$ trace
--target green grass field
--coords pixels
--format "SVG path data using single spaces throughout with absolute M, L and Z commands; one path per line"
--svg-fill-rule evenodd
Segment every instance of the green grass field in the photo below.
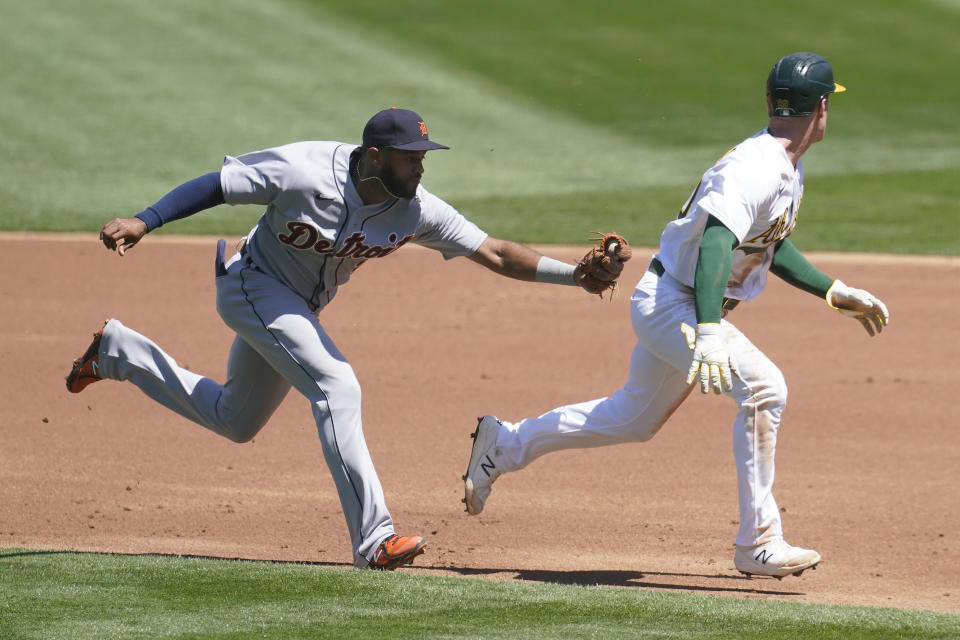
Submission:
M 140 556 L 40 552 L 0 549 L 0 637 L 10 640 L 112 638 L 273 638 L 430 639 L 437 638 L 530 639 L 559 638 L 628 638 L 854 640 L 957 638 L 960 616 L 902 610 L 798 605 L 776 602 L 592 587 L 520 583 L 316 567 L 302 564 Z
M 759 0 L 716 3 L 676 0 L 666 3 L 493 0 L 481 3 L 450 2 L 357 0 L 349 2 L 224 0 L 216 3 L 171 0 L 148 2 L 44 0 L 29 4 L 2 0 L 0 90 L 0 225 L 5 229 L 96 230 L 109 218 L 134 214 L 183 181 L 218 168 L 223 157 L 301 139 L 357 140 L 367 118 L 382 107 L 403 104 L 423 113 L 434 137 L 454 148 L 428 157 L 426 185 L 494 234 L 529 242 L 582 243 L 592 229 L 618 229 L 639 245 L 653 246 L 705 169 L 731 146 L 764 126 L 763 84 L 774 59 L 793 50 L 816 50 L 831 59 L 848 92 L 834 101 L 828 138 L 807 155 L 807 191 L 795 239 L 801 248 L 959 255 L 960 251 L 960 129 L 954 124 L 960 89 L 951 67 L 960 52 L 960 2 L 948 0 L 904 4 L 898 0 L 813 1 L 796 8 L 777 8 Z M 220 207 L 160 232 L 242 234 L 254 224 L 258 210 Z
M 653 246 L 705 169 L 730 146 L 764 126 L 763 83 L 772 61 L 790 51 L 813 50 L 828 56 L 849 91 L 831 102 L 829 136 L 806 156 L 807 190 L 795 241 L 803 249 L 960 255 L 960 128 L 955 124 L 960 95 L 954 64 L 960 55 L 960 1 L 814 0 L 789 6 L 746 0 L 719 3 L 540 0 L 439 1 L 179 0 L 0 0 L 0 230 L 95 231 L 110 217 L 133 215 L 181 182 L 218 168 L 224 156 L 303 139 L 357 140 L 366 118 L 387 105 L 407 106 L 426 116 L 433 137 L 454 149 L 429 154 L 425 184 L 494 235 L 536 243 L 584 243 L 590 231 L 617 229 L 638 245 Z M 960 638 L 958 617 L 916 612 L 809 606 L 621 590 L 355 572 L 294 565 L 0 550 L 0 638 L 286 638 L 309 637 L 485 638 L 652 637 L 713 638 Z M 219 207 L 157 232 L 241 235 L 256 221 L 257 209 Z

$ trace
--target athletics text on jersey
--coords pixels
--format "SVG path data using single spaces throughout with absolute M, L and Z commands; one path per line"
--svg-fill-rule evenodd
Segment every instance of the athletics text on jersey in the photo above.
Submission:
M 669 274 L 688 286 L 693 287 L 700 243 L 708 217 L 714 216 L 736 235 L 739 243 L 733 253 L 732 268 L 725 296 L 741 300 L 750 300 L 756 297 L 764 288 L 776 243 L 789 236 L 795 226 L 803 192 L 803 176 L 802 161 L 794 168 L 781 144 L 764 129 L 732 149 L 704 174 L 702 180 L 686 203 L 679 218 L 669 223 L 663 232 L 657 256 Z

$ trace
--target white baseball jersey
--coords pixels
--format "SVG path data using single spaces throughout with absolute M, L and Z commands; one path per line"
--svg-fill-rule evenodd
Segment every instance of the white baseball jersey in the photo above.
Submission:
M 752 300 L 763 290 L 773 257 L 774 245 L 789 235 L 795 227 L 803 192 L 803 176 L 802 161 L 794 167 L 781 144 L 765 129 L 737 145 L 704 173 L 700 183 L 686 203 L 678 219 L 668 223 L 662 235 L 657 256 L 669 274 L 687 286 L 693 287 L 700 245 L 708 216 L 713 215 L 735 234 L 739 243 L 733 254 L 732 267 L 725 296 L 741 300 Z
M 446 259 L 473 254 L 488 236 L 450 205 L 420 186 L 412 200 L 391 198 L 381 203 L 365 206 L 349 176 L 350 156 L 358 145 L 312 141 L 295 143 L 233 157 L 225 156 L 220 179 L 227 204 L 260 204 L 268 207 L 247 239 L 247 249 L 255 265 L 299 294 L 318 312 L 331 301 L 340 285 L 346 283 L 355 269 L 369 259 L 385 257 L 409 241 L 439 250 Z

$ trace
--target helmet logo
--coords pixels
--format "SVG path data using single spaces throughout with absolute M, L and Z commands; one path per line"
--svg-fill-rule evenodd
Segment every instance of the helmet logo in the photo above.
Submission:
M 424 121 L 418 121 L 417 125 L 418 124 L 421 136 L 427 136 L 428 134 L 427 128 Z
M 780 98 L 782 99 L 777 99 L 777 103 L 776 105 L 777 109 L 789 109 L 790 107 L 789 100 Z

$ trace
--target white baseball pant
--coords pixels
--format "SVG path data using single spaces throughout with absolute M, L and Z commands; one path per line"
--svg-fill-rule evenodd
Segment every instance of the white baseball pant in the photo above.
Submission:
M 623 387 L 608 397 L 557 408 L 538 417 L 525 419 L 515 423 L 506 422 L 498 437 L 496 451 L 497 463 L 503 471 L 519 470 L 541 456 L 552 451 L 610 445 L 650 440 L 699 382 L 687 385 L 686 378 L 692 359 L 692 353 L 680 328 L 682 323 L 697 325 L 693 290 L 667 275 L 660 276 L 648 271 L 640 280 L 631 299 L 631 315 L 634 330 L 638 340 L 632 354 L 628 380 Z M 736 401 L 738 410 L 733 427 L 733 449 L 737 468 L 740 522 L 735 544 L 752 546 L 783 535 L 780 514 L 772 492 L 775 470 L 774 459 L 778 427 L 786 404 L 787 388 L 780 370 L 730 322 L 723 320 L 722 325 L 727 349 L 737 366 L 733 389 L 726 394 Z

